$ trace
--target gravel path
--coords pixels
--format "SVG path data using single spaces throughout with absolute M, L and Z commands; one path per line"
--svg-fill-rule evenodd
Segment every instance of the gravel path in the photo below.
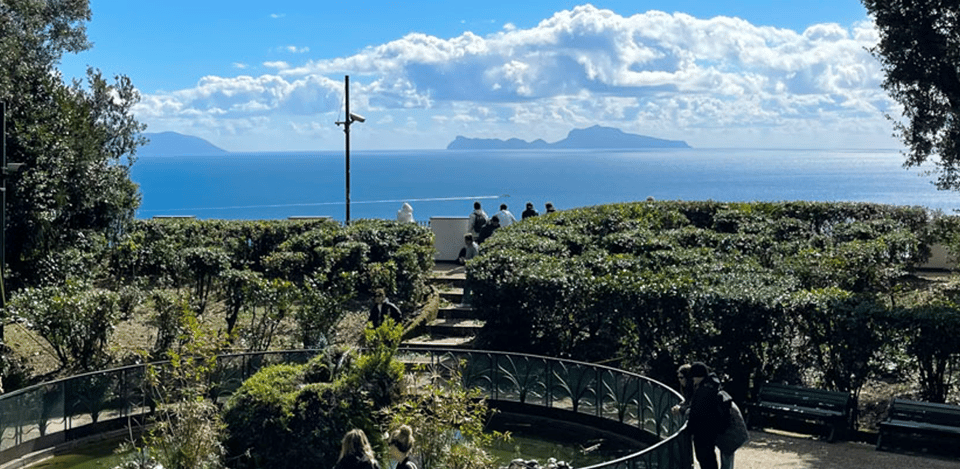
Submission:
M 960 458 L 945 456 L 921 455 L 907 454 L 875 450 L 873 445 L 863 443 L 847 442 L 828 443 L 808 437 L 761 431 L 753 431 L 749 442 L 736 453 L 735 469 L 906 469 L 960 469 Z

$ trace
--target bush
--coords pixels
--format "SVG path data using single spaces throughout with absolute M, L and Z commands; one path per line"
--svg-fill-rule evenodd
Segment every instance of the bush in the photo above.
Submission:
M 19 291 L 11 300 L 8 306 L 13 315 L 26 319 L 30 327 L 49 343 L 64 368 L 71 367 L 81 370 L 94 370 L 108 360 L 106 345 L 119 319 L 119 295 L 113 292 L 97 289 L 86 283 L 70 281 L 63 285 L 40 288 L 29 288 Z
M 263 369 L 245 382 L 226 404 L 224 416 L 229 435 L 225 445 L 237 468 L 268 467 L 282 468 L 333 467 L 339 455 L 340 441 L 345 433 L 354 428 L 363 429 L 380 454 L 384 454 L 385 448 L 380 436 L 384 417 L 378 411 L 397 402 L 404 366 L 393 358 L 403 330 L 390 319 L 376 330 L 368 329 L 365 333 L 368 350 L 360 354 L 340 349 L 329 348 L 305 365 L 279 365 Z
M 775 377 L 799 379 L 802 370 L 820 381 L 816 385 L 855 392 L 876 369 L 878 349 L 887 336 L 883 332 L 900 281 L 909 269 L 926 257 L 931 242 L 946 235 L 933 233 L 930 215 L 923 209 L 858 203 L 785 202 L 728 203 L 708 202 L 641 202 L 576 209 L 522 221 L 486 243 L 482 255 L 468 265 L 476 307 L 487 321 L 478 342 L 494 348 L 587 360 L 622 359 L 626 365 L 672 383 L 674 367 L 686 361 L 701 360 L 713 363 L 737 398 L 747 397 L 751 384 Z M 812 360 L 801 360 L 794 351 L 803 342 Z

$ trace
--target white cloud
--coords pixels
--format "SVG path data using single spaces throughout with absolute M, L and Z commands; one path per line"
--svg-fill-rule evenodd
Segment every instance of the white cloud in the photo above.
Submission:
M 416 32 L 347 57 L 310 61 L 292 66 L 286 62 L 267 62 L 262 65 L 277 70 L 275 75 L 202 78 L 195 88 L 146 96 L 137 113 L 159 119 L 198 116 L 220 119 L 243 119 L 254 116 L 277 120 L 339 111 L 342 106 L 342 74 L 351 74 L 351 108 L 391 115 L 389 123 L 425 117 L 421 125 L 440 125 L 436 139 L 447 139 L 457 133 L 482 136 L 535 138 L 564 133 L 572 127 L 600 123 L 677 139 L 700 131 L 724 145 L 722 128 L 730 135 L 797 135 L 807 129 L 812 146 L 818 144 L 816 132 L 842 132 L 841 125 L 890 133 L 882 116 L 892 105 L 879 85 L 883 77 L 879 65 L 866 49 L 878 41 L 873 23 L 863 22 L 847 28 L 837 24 L 817 24 L 802 32 L 754 25 L 740 19 L 724 17 L 705 19 L 653 11 L 628 17 L 587 5 L 560 12 L 527 30 L 507 22 L 501 31 L 483 38 L 469 32 L 447 40 Z M 309 49 L 287 46 L 286 52 L 306 53 Z
M 268 68 L 274 68 L 272 69 L 282 70 L 290 68 L 290 66 L 287 62 L 283 61 L 271 61 L 269 62 L 264 62 L 263 65 Z

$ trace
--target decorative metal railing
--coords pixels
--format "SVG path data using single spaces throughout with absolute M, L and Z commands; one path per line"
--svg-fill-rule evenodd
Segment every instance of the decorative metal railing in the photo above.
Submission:
M 682 397 L 664 384 L 636 374 L 604 366 L 552 358 L 503 352 L 402 348 L 397 356 L 404 362 L 418 364 L 438 375 L 447 375 L 456 368 L 467 386 L 480 388 L 491 401 L 543 407 L 568 414 L 575 420 L 578 415 L 629 426 L 646 434 L 656 443 L 641 451 L 619 459 L 595 465 L 590 469 L 692 468 L 691 450 L 682 419 L 669 411 Z M 141 419 L 152 411 L 152 403 L 142 390 L 147 365 L 137 365 L 80 375 L 30 387 L 0 396 L 0 464 L 28 453 L 112 428 L 122 428 L 131 419 Z M 248 353 L 221 356 L 214 380 L 215 397 L 226 397 L 261 368 L 278 363 L 306 363 L 318 350 L 292 351 Z

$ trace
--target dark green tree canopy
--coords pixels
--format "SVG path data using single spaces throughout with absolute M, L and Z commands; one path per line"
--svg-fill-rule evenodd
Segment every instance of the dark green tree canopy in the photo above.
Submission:
M 15 284 L 35 285 L 61 281 L 75 271 L 86 269 L 89 260 L 133 218 L 140 199 L 137 186 L 130 181 L 129 174 L 136 150 L 143 142 L 143 126 L 132 117 L 131 109 L 140 96 L 128 78 L 120 76 L 111 84 L 95 69 L 89 69 L 86 82 L 65 83 L 57 67 L 63 54 L 80 52 L 90 47 L 84 26 L 91 16 L 88 0 L 3 0 L 0 4 L 0 100 L 7 104 L 6 147 L 8 162 L 26 163 L 22 171 L 8 178 L 7 209 L 7 262 Z
M 880 41 L 872 51 L 881 62 L 886 75 L 883 87 L 904 107 L 903 116 L 906 121 L 895 123 L 897 132 L 908 149 L 906 166 L 918 166 L 930 159 L 934 160 L 938 172 L 937 187 L 943 190 L 960 190 L 960 3 L 956 0 L 863 0 L 864 5 L 874 18 L 880 34 Z

